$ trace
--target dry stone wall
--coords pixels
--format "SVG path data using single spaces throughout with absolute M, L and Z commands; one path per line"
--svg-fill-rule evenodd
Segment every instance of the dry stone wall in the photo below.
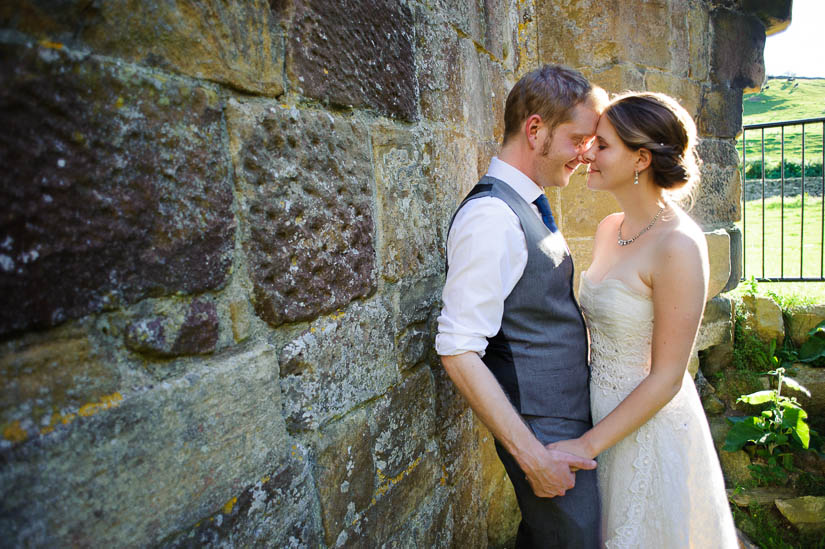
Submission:
M 517 78 L 543 61 L 572 64 L 612 91 L 626 87 L 660 89 L 681 97 L 704 123 L 706 174 L 698 211 L 705 226 L 724 226 L 737 216 L 738 190 L 732 143 L 741 119 L 734 112 L 744 87 L 758 85 L 759 67 L 747 73 L 714 52 L 723 28 L 732 48 L 756 56 L 762 29 L 740 2 L 534 2 L 530 0 L 426 0 L 80 1 L 17 0 L 0 6 L 0 292 L 0 546 L 80 546 L 478 547 L 503 545 L 514 536 L 518 515 L 511 487 L 495 455 L 492 439 L 445 376 L 432 347 L 443 278 L 443 252 L 450 213 L 487 166 L 502 136 L 503 100 Z M 551 197 L 578 261 L 583 265 L 594 225 L 611 206 L 585 193 L 580 178 L 569 191 Z

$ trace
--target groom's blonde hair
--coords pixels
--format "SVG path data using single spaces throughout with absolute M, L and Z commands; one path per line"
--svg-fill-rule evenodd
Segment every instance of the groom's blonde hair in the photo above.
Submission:
M 592 101 L 597 110 L 605 102 L 606 94 L 602 89 L 594 86 L 579 72 L 561 65 L 547 64 L 526 74 L 517 82 L 508 95 L 505 106 L 504 119 L 505 124 L 503 144 L 520 132 L 522 123 L 530 116 L 538 114 L 549 128 L 551 135 L 557 126 L 571 119 L 573 109 L 582 102 Z

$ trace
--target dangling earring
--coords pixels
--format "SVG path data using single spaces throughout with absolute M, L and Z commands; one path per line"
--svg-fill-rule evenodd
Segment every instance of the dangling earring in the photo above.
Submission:
M 634 186 L 639 184 L 639 174 L 638 170 L 635 170 Z

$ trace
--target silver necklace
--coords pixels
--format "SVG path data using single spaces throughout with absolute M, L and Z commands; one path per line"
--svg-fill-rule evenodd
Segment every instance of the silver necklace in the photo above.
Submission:
M 632 243 L 636 240 L 642 235 L 653 227 L 656 222 L 663 211 L 665 207 L 661 207 L 649 224 L 638 233 L 630 239 L 624 240 L 622 237 L 622 233 L 621 228 L 623 224 L 624 220 L 623 220 L 618 229 L 618 242 L 619 246 L 626 246 Z

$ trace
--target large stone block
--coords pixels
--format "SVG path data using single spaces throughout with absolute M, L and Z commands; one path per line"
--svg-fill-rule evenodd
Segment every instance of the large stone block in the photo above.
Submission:
M 684 45 L 689 43 L 687 22 L 688 2 L 647 2 L 642 0 L 608 3 L 591 1 L 584 2 L 543 2 L 537 6 L 540 59 L 550 62 L 560 62 L 573 67 L 602 67 L 620 60 L 651 68 L 664 69 L 681 76 L 687 76 L 688 66 L 688 52 Z M 585 41 L 593 47 L 581 47 Z M 638 40 L 637 36 L 644 36 L 645 40 Z
M 398 366 L 402 370 L 413 367 L 434 358 L 435 335 L 437 331 L 436 319 L 440 311 L 440 299 L 444 281 L 441 275 L 431 275 L 422 279 L 400 284 L 396 294 L 395 321 L 395 340 Z
M 723 296 L 717 296 L 707 302 L 705 307 L 701 325 L 697 337 L 695 348 L 697 350 L 704 350 L 710 347 L 733 342 L 733 330 L 734 310 L 733 303 L 730 298 Z
M 5 343 L 0 350 L 0 429 L 6 435 L 0 443 L 0 448 L 10 447 L 13 442 L 20 442 L 54 430 L 55 425 L 65 425 L 77 419 L 79 409 L 89 410 L 106 399 L 113 401 L 121 385 L 121 375 L 105 351 L 101 350 L 83 329 L 67 326 L 44 333 L 36 333 L 17 341 Z
M 740 218 L 741 202 L 741 179 L 735 151 L 731 143 L 721 140 L 701 140 L 696 150 L 703 162 L 700 168 L 700 183 L 694 192 L 693 206 L 689 213 L 700 225 L 707 229 L 733 223 Z
M 382 264 L 382 273 L 385 279 L 392 281 L 424 271 L 438 269 L 443 261 L 437 225 L 431 221 L 442 213 L 436 198 L 437 186 L 426 175 L 424 169 L 431 161 L 431 146 L 426 137 L 422 138 L 410 132 L 382 125 L 375 125 L 371 131 L 375 170 L 377 201 L 379 205 L 380 235 L 379 253 Z
M 763 341 L 767 343 L 776 340 L 777 347 L 781 347 L 785 335 L 783 315 L 781 309 L 772 298 L 764 296 L 759 296 L 743 295 L 743 306 L 747 312 L 745 319 L 745 326 L 752 331 Z
M 0 112 L 4 123 L 0 141 L 0 163 L 7 167 L 0 178 L 3 252 L 0 289 L 6 300 L 0 316 L 0 333 L 55 325 L 64 321 L 140 299 L 179 292 L 196 293 L 221 287 L 227 281 L 234 238 L 233 198 L 228 166 L 222 147 L 222 103 L 215 91 L 169 75 L 157 75 L 138 68 L 39 45 L 0 45 Z
M 289 445 L 282 416 L 276 357 L 268 346 L 263 346 L 209 363 L 179 379 L 128 391 L 105 407 L 79 409 L 76 421 L 36 440 L 3 451 L 0 472 L 0 529 L 9 543 L 22 546 L 116 546 L 127 542 L 136 546 L 152 545 L 228 503 L 245 486 L 251 486 L 286 455 Z
M 335 545 L 341 547 L 379 547 L 391 544 L 390 540 L 399 538 L 399 530 L 403 532 L 409 520 L 414 517 L 419 510 L 431 506 L 431 498 L 442 499 L 441 494 L 447 490 L 439 481 L 439 471 L 437 467 L 437 461 L 432 453 L 427 452 L 417 459 L 396 477 L 384 479 L 377 488 L 371 505 L 364 513 L 357 516 L 338 535 Z
M 730 236 L 723 228 L 715 231 L 705 233 L 709 259 L 709 277 L 707 298 L 710 299 L 716 296 L 721 292 L 728 282 L 731 272 Z
M 700 83 L 690 79 L 681 77 L 677 77 L 667 73 L 655 71 L 649 71 L 645 73 L 645 84 L 644 89 L 654 92 L 660 92 L 671 96 L 677 100 L 681 106 L 685 108 L 692 118 L 696 118 L 699 113 L 701 101 L 701 93 L 702 89 Z
M 736 138 L 742 131 L 742 117 L 743 109 L 742 104 L 743 88 L 730 88 L 722 85 L 703 90 L 698 122 L 699 135 L 723 138 Z
M 818 305 L 798 306 L 793 308 L 789 311 L 788 334 L 796 346 L 801 346 L 809 337 L 809 332 L 817 326 L 821 322 L 825 321 L 825 304 L 816 304 Z
M 411 9 L 405 4 L 384 0 L 309 0 L 296 3 L 288 40 L 288 76 L 300 94 L 337 105 L 372 108 L 386 115 L 413 121 L 418 117 L 415 70 L 413 50 L 415 34 Z
M 215 302 L 202 297 L 187 304 L 174 304 L 165 311 L 152 312 L 135 320 L 128 325 L 124 338 L 126 347 L 134 351 L 148 356 L 169 357 L 188 355 L 205 354 L 214 351 L 218 340 L 219 322 Z
M 302 445 L 294 444 L 288 458 L 281 463 L 273 473 L 264 475 L 252 485 L 246 487 L 223 504 L 210 516 L 201 518 L 196 524 L 166 538 L 160 545 L 171 548 L 190 547 L 318 547 L 321 539 L 318 506 L 307 451 Z
M 690 2 L 687 17 L 689 63 L 687 76 L 699 82 L 705 81 L 709 78 L 710 62 L 710 50 L 711 38 L 709 13 L 705 4 Z
M 504 547 L 510 545 L 514 541 L 521 518 L 520 512 L 512 484 L 495 450 L 495 442 L 493 436 L 478 420 L 476 426 L 476 434 L 481 452 L 482 495 L 486 511 L 488 547 Z
M 561 213 L 560 227 L 566 238 L 588 238 L 594 235 L 599 223 L 609 214 L 621 211 L 621 208 L 615 198 L 609 193 L 602 191 L 591 191 L 586 186 L 587 177 L 582 167 L 571 176 L 570 184 L 560 193 Z
M 289 429 L 295 431 L 312 430 L 364 402 L 384 393 L 388 387 L 398 381 L 398 372 L 393 353 L 393 336 L 386 328 L 392 324 L 388 306 L 378 299 L 364 304 L 357 303 L 334 315 L 314 320 L 306 330 L 286 344 L 280 352 L 281 374 L 281 387 L 284 394 L 284 413 Z
M 417 38 L 415 56 L 418 69 L 418 81 L 422 118 L 444 123 L 459 124 L 463 122 L 463 112 L 462 108 L 465 89 L 461 86 L 462 66 L 460 59 L 459 36 L 451 26 L 441 17 L 441 13 L 419 5 L 416 9 L 416 34 Z
M 582 73 L 594 84 L 613 94 L 623 92 L 629 90 L 640 90 L 644 89 L 644 76 L 635 65 L 627 63 L 611 64 L 607 69 L 600 67 L 597 69 L 587 67 L 582 69 Z
M 711 12 L 710 18 L 713 35 L 710 77 L 718 84 L 748 91 L 758 91 L 765 78 L 765 69 L 763 55 L 765 43 L 765 26 L 757 17 L 726 9 L 716 9 Z
M 463 537 L 464 532 L 456 532 L 454 512 L 458 505 L 451 505 L 446 490 L 438 489 L 435 495 L 420 504 L 416 513 L 412 516 L 382 544 L 382 547 L 392 548 L 451 547 L 459 545 L 469 547 L 482 547 L 481 543 L 473 543 L 479 532 Z M 472 508 L 457 511 L 463 517 L 473 512 Z M 465 501 L 471 505 L 472 501 Z
M 283 90 L 283 49 L 277 17 L 266 0 L 255 0 L 244 2 L 198 1 L 188 0 L 181 2 L 170 0 L 147 2 L 139 0 L 109 0 L 92 4 L 78 0 L 68 0 L 57 3 L 46 0 L 24 0 L 0 6 L 0 22 L 41 39 L 83 48 L 199 78 L 216 81 L 247 92 L 278 96 Z
M 374 451 L 376 471 L 379 483 L 394 478 L 401 474 L 425 453 L 432 449 L 435 436 L 435 422 L 433 401 L 434 391 L 430 370 L 426 365 L 415 370 L 401 383 L 390 388 L 388 392 L 374 407 L 372 416 L 371 431 L 374 438 Z
M 271 325 L 310 319 L 344 306 L 353 299 L 371 294 L 374 289 L 375 252 L 373 243 L 372 176 L 367 131 L 357 122 L 332 116 L 328 113 L 275 106 L 265 102 L 242 103 L 231 100 L 227 111 L 231 150 L 236 176 L 243 185 L 244 246 L 254 287 L 254 304 L 257 314 Z
M 372 454 L 372 436 L 365 436 L 369 431 L 368 409 L 361 409 L 346 416 L 340 420 L 330 424 L 320 431 L 317 452 L 315 476 L 317 480 L 326 545 L 330 547 L 334 546 L 342 530 L 370 506 L 374 492 L 376 472 Z

